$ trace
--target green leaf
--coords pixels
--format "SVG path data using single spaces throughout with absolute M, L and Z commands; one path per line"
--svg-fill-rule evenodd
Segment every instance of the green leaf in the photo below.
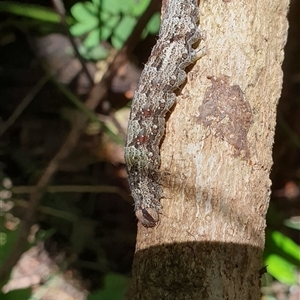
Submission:
M 10 2 L 0 1 L 0 12 L 5 12 L 17 15 L 47 22 L 58 23 L 60 22 L 60 18 L 58 14 L 52 9 L 36 5 L 24 4 L 25 3 Z
M 275 231 L 272 233 L 272 237 L 277 247 L 281 248 L 284 252 L 295 259 L 299 262 L 300 262 L 300 247 L 294 242 L 289 238 L 281 233 L 277 231 Z
M 267 269 L 269 274 L 270 274 L 275 278 L 281 282 L 288 285 L 292 285 L 297 283 L 297 280 L 295 271 L 295 267 L 289 262 L 283 258 L 275 254 L 270 254 L 264 262 L 268 265 Z
M 121 0 L 102 0 L 101 3 L 102 4 L 100 7 L 103 12 L 106 12 L 112 14 L 110 15 L 118 14 L 123 11 L 126 11 L 128 8 L 128 1 L 124 0 L 120 1 Z
M 125 300 L 126 298 L 125 293 L 126 295 L 127 288 L 129 284 L 129 279 L 124 276 L 116 274 L 111 273 L 111 274 L 106 275 L 104 280 L 105 284 L 105 285 L 104 289 L 97 292 L 91 295 L 89 295 L 88 300 L 113 299 L 116 300 Z
M 71 26 L 70 29 L 71 34 L 75 36 L 80 36 L 87 33 L 91 30 L 97 27 L 98 23 L 98 19 L 95 23 L 77 23 Z
M 94 5 L 90 2 L 79 2 L 77 3 L 71 7 L 71 13 L 76 20 L 80 22 L 86 23 L 90 21 L 91 18 L 94 19 L 98 20 L 97 14 L 97 10 Z
M 101 45 L 97 45 L 97 46 L 87 50 L 86 55 L 84 57 L 87 59 L 97 61 L 106 59 L 109 54 L 109 52 Z
M 119 38 L 115 36 L 114 35 L 111 39 L 112 44 L 114 47 L 114 48 L 118 50 L 121 49 L 124 43 L 124 41 Z
M 112 39 L 112 43 L 113 45 L 116 49 L 120 49 L 123 45 L 132 31 L 136 23 L 136 19 L 132 17 L 126 16 L 124 16 L 116 29 L 113 33 Z
M 155 34 L 159 31 L 160 25 L 160 13 L 155 13 L 149 21 L 146 27 L 149 33 L 154 34 Z
M 90 32 L 84 41 L 84 46 L 88 48 L 91 48 L 97 46 L 100 42 L 100 30 L 99 28 L 95 28 Z
M 150 0 L 140 0 L 137 4 L 136 0 L 130 0 L 132 9 L 131 12 L 134 16 L 139 16 L 145 11 L 148 6 L 150 2 Z
M 95 7 L 99 8 L 101 4 L 102 0 L 92 0 L 92 4 L 93 3 Z
M 111 36 L 112 32 L 112 30 L 111 29 L 107 27 L 103 27 L 103 29 L 102 27 L 100 31 L 101 37 L 101 41 L 106 40 Z
M 101 22 L 102 28 L 106 28 L 110 30 L 111 31 L 113 31 L 117 25 L 120 21 L 121 18 L 120 15 L 116 15 L 112 16 L 106 15 L 107 19 L 104 21 L 101 16 Z M 104 17 L 104 14 L 103 15 Z
M 71 12 L 74 17 L 78 22 L 71 26 L 70 30 L 71 34 L 75 36 L 79 36 L 87 33 L 95 28 L 99 27 L 99 19 L 97 16 L 97 8 L 90 2 L 79 3 L 81 2 L 77 3 L 71 8 Z

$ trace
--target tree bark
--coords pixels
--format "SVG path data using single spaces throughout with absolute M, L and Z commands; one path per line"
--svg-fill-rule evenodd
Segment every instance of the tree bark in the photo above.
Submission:
M 227 1 L 201 1 L 200 6 L 200 29 L 206 31 L 206 40 L 201 42 L 207 48 L 207 55 L 189 69 L 187 82 L 178 95 L 177 103 L 168 116 L 165 137 L 161 146 L 161 169 L 165 198 L 162 199 L 163 213 L 157 226 L 152 228 L 146 228 L 139 224 L 136 249 L 133 266 L 133 277 L 128 299 L 260 299 L 260 284 L 259 271 L 262 266 L 261 256 L 264 246 L 265 217 L 269 201 L 271 183 L 269 177 L 272 161 L 272 151 L 277 103 L 280 96 L 282 81 L 281 65 L 283 60 L 283 50 L 287 36 L 287 22 L 288 0 L 246 1 Z

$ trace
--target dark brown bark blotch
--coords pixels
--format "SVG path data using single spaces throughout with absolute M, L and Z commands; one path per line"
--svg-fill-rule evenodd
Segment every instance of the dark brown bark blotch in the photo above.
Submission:
M 221 76 L 219 79 L 214 77 L 210 78 L 212 85 L 207 88 L 204 96 L 203 103 L 199 108 L 198 122 L 212 130 L 213 135 L 221 138 L 234 147 L 233 155 L 247 159 L 250 155 L 248 144 L 247 135 L 252 122 L 252 111 L 249 102 L 244 99 L 244 95 L 241 89 L 238 85 L 229 85 L 229 76 Z

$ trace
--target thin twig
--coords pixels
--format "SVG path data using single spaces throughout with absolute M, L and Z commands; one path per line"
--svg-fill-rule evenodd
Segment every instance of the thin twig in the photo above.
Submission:
M 26 96 L 17 107 L 12 114 L 2 125 L 0 129 L 0 136 L 4 134 L 10 126 L 12 126 L 17 119 L 31 102 L 38 93 L 46 83 L 49 80 L 50 76 L 46 75 L 44 77 L 39 80 L 36 84 Z
M 126 134 L 126 133 L 122 126 L 120 125 L 119 121 L 118 121 L 113 113 L 110 113 L 109 117 L 111 118 L 112 122 L 116 127 L 123 140 L 125 140 Z
M 63 211 L 59 210 L 49 207 L 43 206 L 39 206 L 37 210 L 42 213 L 47 215 L 51 215 L 56 217 L 64 219 L 70 222 L 76 222 L 78 219 L 77 215 Z M 28 209 L 29 204 L 28 201 L 20 199 L 15 199 L 11 198 L 11 199 L 14 203 L 16 206 Z
M 56 185 L 52 186 L 47 186 L 46 191 L 48 193 L 119 193 L 120 190 L 114 186 L 96 185 L 95 186 L 91 185 Z M 35 191 L 36 190 L 36 186 L 14 186 L 9 190 L 14 194 L 29 194 Z
M 76 144 L 86 123 L 86 119 L 81 116 L 78 117 L 65 141 L 58 152 L 55 156 L 51 161 L 40 178 L 34 190 L 30 194 L 27 211 L 25 216 L 18 228 L 19 230 L 19 235 L 10 256 L 4 263 L 0 270 L 0 281 L 1 281 L 7 278 L 11 270 L 18 260 L 24 251 L 28 243 L 27 239 L 31 227 L 34 222 L 35 217 L 40 201 L 45 193 L 46 192 L 46 188 L 51 179 L 57 170 L 59 165 L 63 159 L 67 157 Z
M 290 139 L 291 142 L 298 148 L 300 148 L 300 140 L 296 132 L 292 130 L 292 129 L 281 114 L 278 111 L 278 122 L 281 127 L 282 127 L 286 134 Z
M 125 193 L 121 189 L 114 186 L 100 185 L 57 185 L 53 186 L 47 186 L 46 188 L 46 192 L 49 193 L 113 193 L 117 194 L 123 198 L 124 200 L 128 201 L 128 197 L 126 197 Z M 14 186 L 9 190 L 14 194 L 29 194 L 35 191 L 36 187 L 37 186 Z
M 59 15 L 60 16 L 62 25 L 63 25 L 69 40 L 72 46 L 76 56 L 81 64 L 82 66 L 82 68 L 85 73 L 87 77 L 92 87 L 94 85 L 94 81 L 80 53 L 79 52 L 79 51 L 72 35 L 71 34 L 66 20 L 65 9 L 63 2 L 60 0 L 52 0 L 54 8 Z
M 93 110 L 89 108 L 73 93 L 64 85 L 59 82 L 53 77 L 52 76 L 51 80 L 55 85 L 68 99 L 78 110 L 84 113 L 84 114 L 89 120 L 91 122 L 99 124 L 103 131 L 104 131 L 117 143 L 121 145 L 123 141 L 120 138 L 120 137 L 110 130 L 109 129 L 105 124 L 101 122 Z

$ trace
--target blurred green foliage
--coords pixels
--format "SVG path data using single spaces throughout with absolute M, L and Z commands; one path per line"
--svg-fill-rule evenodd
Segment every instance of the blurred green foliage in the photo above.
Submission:
M 137 22 L 138 19 L 145 10 L 149 4 L 150 0 L 143 0 L 139 1 L 131 0 L 93 0 L 91 1 L 79 2 L 73 5 L 70 10 L 70 15 L 66 15 L 66 21 L 70 28 L 71 34 L 75 37 L 81 37 L 82 43 L 79 47 L 79 51 L 84 58 L 90 60 L 98 60 L 105 59 L 108 54 L 107 50 L 99 44 L 103 41 L 109 41 L 115 49 L 120 49 L 129 36 Z M 0 1 L 0 11 L 27 18 L 38 22 L 60 24 L 60 16 L 52 9 L 36 5 L 14 2 L 10 2 Z M 158 32 L 160 24 L 160 18 L 158 13 L 151 18 L 143 32 L 143 38 L 150 34 L 154 34 Z M 44 24 L 40 24 L 39 29 L 42 33 Z
M 75 4 L 71 9 L 71 13 L 75 20 L 75 23 L 69 28 L 73 36 L 84 36 L 84 40 L 81 48 L 80 49 L 85 58 L 94 59 L 99 59 L 103 54 L 103 50 L 99 46 L 101 41 L 105 41 L 110 40 L 114 49 L 120 49 L 131 33 L 138 19 L 147 7 L 150 1 L 148 0 L 137 1 L 131 0 L 125 0 L 121 1 L 117 0 L 94 0 L 91 2 L 80 2 Z M 158 14 L 155 14 L 149 22 L 144 31 L 144 37 L 149 33 L 155 33 L 158 31 L 160 22 Z
M 116 300 L 125 300 L 126 298 L 126 292 L 128 288 L 129 284 L 129 279 L 126 277 L 118 274 L 110 273 L 105 276 L 104 281 L 104 289 L 97 291 L 90 295 L 87 299 L 90 300 L 113 299 Z
M 0 292 L 0 296 L 1 300 L 18 300 L 20 299 L 25 300 L 30 299 L 31 295 L 31 288 L 27 288 L 27 289 L 14 290 L 14 291 L 9 292 L 6 294 L 4 294 Z
M 288 285 L 298 284 L 297 268 L 299 273 L 300 261 L 300 247 L 294 242 L 289 238 L 283 234 L 277 231 L 271 231 L 267 230 L 266 235 L 266 239 L 264 255 L 264 261 L 267 268 L 268 273 L 281 282 Z

